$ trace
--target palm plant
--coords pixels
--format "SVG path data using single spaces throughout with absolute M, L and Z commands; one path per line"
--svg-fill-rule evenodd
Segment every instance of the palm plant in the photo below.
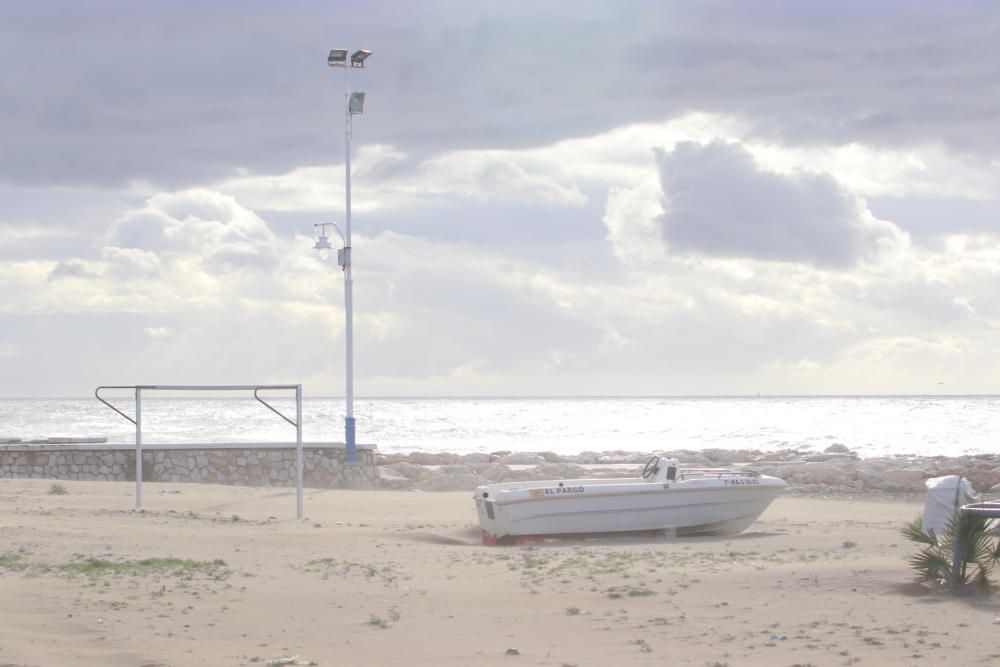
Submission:
M 909 563 L 919 573 L 921 582 L 936 582 L 956 592 L 987 592 L 993 586 L 990 577 L 994 567 L 1000 562 L 1000 540 L 989 519 L 970 513 L 958 512 L 949 522 L 944 533 L 939 536 L 923 530 L 920 517 L 906 524 L 902 530 L 903 537 L 924 546 L 910 558 Z M 953 568 L 953 561 L 957 556 L 957 568 Z

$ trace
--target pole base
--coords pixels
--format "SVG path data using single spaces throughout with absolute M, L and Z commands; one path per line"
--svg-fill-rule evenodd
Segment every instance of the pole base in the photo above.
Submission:
M 345 441 L 346 445 L 345 458 L 346 462 L 357 462 L 359 458 L 357 450 L 355 435 L 355 420 L 352 416 L 345 418 Z

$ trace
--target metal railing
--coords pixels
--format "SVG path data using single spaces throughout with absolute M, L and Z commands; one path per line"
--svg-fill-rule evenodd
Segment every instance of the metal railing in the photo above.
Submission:
M 302 438 L 302 384 L 294 385 L 148 385 L 100 386 L 95 389 L 96 398 L 135 426 L 135 447 L 136 511 L 142 508 L 142 391 L 252 391 L 254 398 L 294 427 L 296 431 L 296 454 L 297 518 L 303 519 L 303 461 Z M 281 412 L 259 395 L 260 390 L 295 390 L 296 418 L 293 420 Z M 101 396 L 101 390 L 120 390 L 124 389 L 135 390 L 135 418 L 131 417 L 123 411 Z

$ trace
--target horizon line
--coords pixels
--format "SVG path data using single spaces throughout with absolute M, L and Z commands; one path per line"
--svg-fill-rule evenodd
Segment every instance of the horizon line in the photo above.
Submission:
M 355 396 L 355 400 L 599 400 L 628 399 L 740 399 L 803 398 L 983 398 L 1000 397 L 1000 393 L 966 393 L 944 394 L 922 393 L 873 393 L 869 394 L 829 393 L 777 394 L 759 393 L 755 394 L 536 394 L 432 395 L 391 395 Z M 77 400 L 94 399 L 94 395 L 78 396 L 0 396 L 0 400 Z M 228 400 L 237 397 L 231 396 L 220 396 L 217 391 L 207 396 L 166 396 L 162 394 L 148 393 L 145 399 L 170 398 L 168 399 L 185 398 Z M 307 396 L 303 395 L 303 400 L 346 400 L 344 395 L 327 395 Z M 278 395 L 271 398 L 283 398 Z

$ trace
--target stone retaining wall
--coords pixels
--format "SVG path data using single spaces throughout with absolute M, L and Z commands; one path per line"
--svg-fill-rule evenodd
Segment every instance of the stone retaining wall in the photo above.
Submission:
M 195 482 L 252 486 L 295 486 L 295 448 L 262 445 L 223 445 L 175 446 L 156 445 L 143 448 L 143 482 Z M 31 446 L 0 446 L 0 478 L 43 478 L 81 480 L 135 481 L 135 448 L 130 445 L 85 445 Z M 378 488 L 380 480 L 373 446 L 358 446 L 359 462 L 346 462 L 344 445 L 337 444 L 310 444 L 303 447 L 304 486 L 322 488 Z

